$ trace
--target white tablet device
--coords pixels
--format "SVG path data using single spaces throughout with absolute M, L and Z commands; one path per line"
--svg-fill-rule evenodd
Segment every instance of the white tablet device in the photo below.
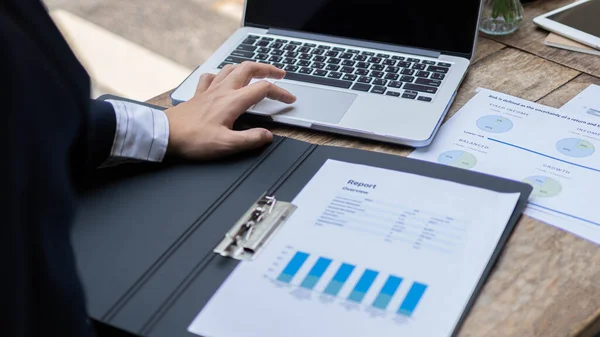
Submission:
M 600 49 L 600 0 L 582 0 L 535 18 L 534 23 L 543 28 L 594 48 Z

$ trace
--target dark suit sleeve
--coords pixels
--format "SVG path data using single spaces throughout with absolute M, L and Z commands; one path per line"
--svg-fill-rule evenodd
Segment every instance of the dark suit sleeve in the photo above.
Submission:
M 97 168 L 109 158 L 115 137 L 116 127 L 116 116 L 113 106 L 107 102 L 95 100 L 90 100 L 90 104 L 88 122 L 88 167 L 93 168 Z

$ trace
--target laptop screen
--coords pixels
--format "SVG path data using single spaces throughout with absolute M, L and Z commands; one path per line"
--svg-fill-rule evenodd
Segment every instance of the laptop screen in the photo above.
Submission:
M 443 1 L 403 0 L 246 0 L 245 24 L 265 28 L 275 28 L 329 35 L 376 42 L 429 49 L 437 51 L 471 54 L 477 28 L 480 0 Z

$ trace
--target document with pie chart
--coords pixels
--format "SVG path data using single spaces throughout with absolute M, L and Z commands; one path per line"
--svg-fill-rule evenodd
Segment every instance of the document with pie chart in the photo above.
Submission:
M 542 221 L 600 244 L 600 213 L 597 195 L 600 191 L 600 118 L 587 114 L 571 113 L 482 88 L 475 97 L 442 126 L 434 141 L 429 147 L 416 150 L 411 154 L 411 158 L 435 162 L 450 166 L 499 176 L 528 183 L 534 188 L 526 214 Z

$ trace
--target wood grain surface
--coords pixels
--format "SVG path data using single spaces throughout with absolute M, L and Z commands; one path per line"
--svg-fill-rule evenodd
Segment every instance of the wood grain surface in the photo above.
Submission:
M 542 337 L 565 336 L 593 336 L 600 327 L 600 273 L 600 247 L 590 242 L 528 217 L 524 216 L 516 228 L 497 264 L 458 335 L 463 337 L 480 336 L 492 337 L 501 336 L 538 336 Z M 572 1 L 538 0 L 526 7 L 527 20 L 519 31 L 511 36 L 500 38 L 480 37 L 477 52 L 472 66 L 449 113 L 449 118 L 468 101 L 479 87 L 488 88 L 558 108 L 591 84 L 600 84 L 600 57 L 553 49 L 542 44 L 547 33 L 533 28 L 532 17 Z M 270 127 L 276 134 L 318 144 L 356 148 L 404 156 L 408 155 L 413 149 L 405 147 L 306 130 L 275 125 Z M 169 93 L 165 93 L 148 102 L 166 107 L 170 106 Z

